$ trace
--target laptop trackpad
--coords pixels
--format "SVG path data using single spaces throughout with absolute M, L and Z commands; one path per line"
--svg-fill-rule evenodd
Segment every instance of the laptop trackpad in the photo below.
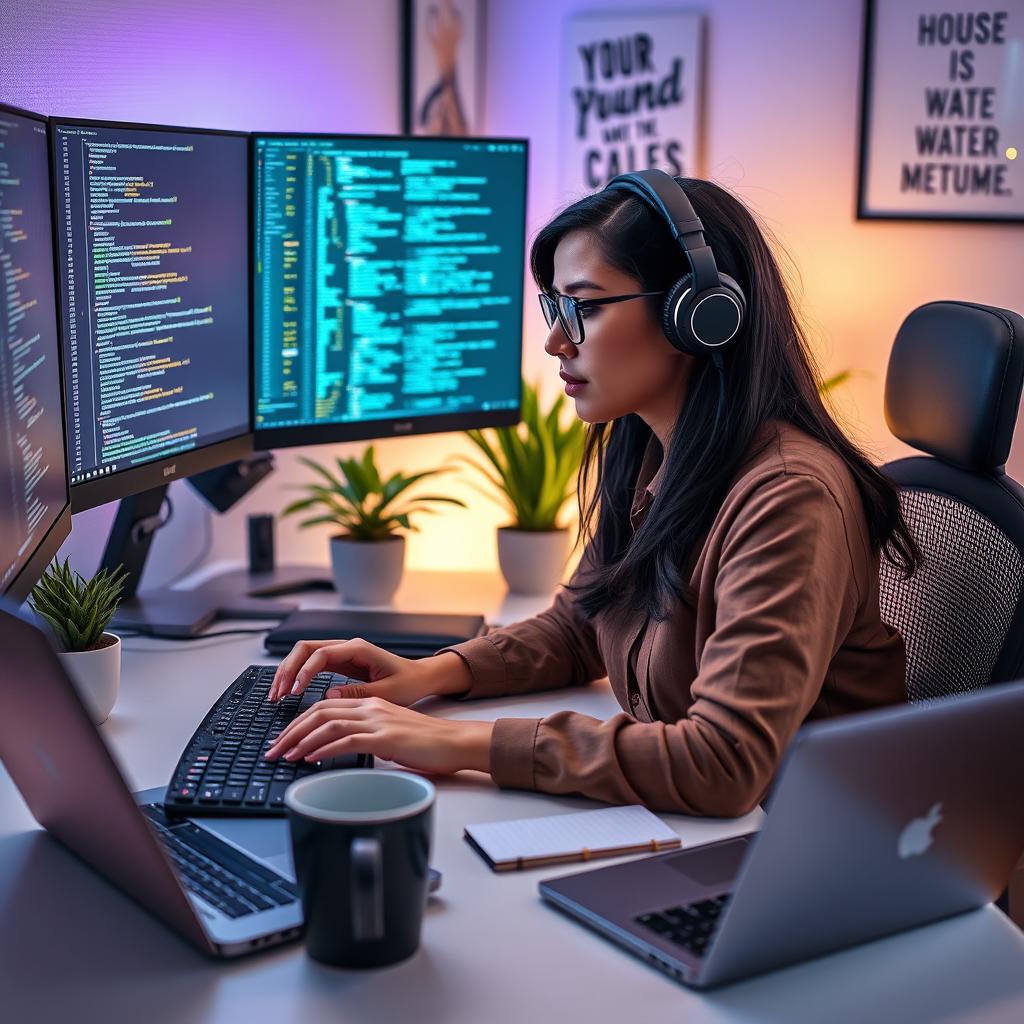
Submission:
M 241 847 L 252 855 L 264 861 L 291 879 L 295 877 L 292 862 L 287 819 L 276 818 L 250 819 L 242 818 L 192 818 L 194 823 Z
M 701 886 L 712 887 L 731 882 L 737 875 L 748 848 L 748 840 L 744 837 L 708 848 L 699 847 L 665 859 L 665 863 Z

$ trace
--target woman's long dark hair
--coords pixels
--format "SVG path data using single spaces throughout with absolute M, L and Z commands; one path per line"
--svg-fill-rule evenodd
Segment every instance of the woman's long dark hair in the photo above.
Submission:
M 921 554 L 901 514 L 896 488 L 844 434 L 823 403 L 818 385 L 820 378 L 772 250 L 748 209 L 727 191 L 705 180 L 677 178 L 700 218 L 719 269 L 739 281 L 748 301 L 743 330 L 722 355 L 724 388 L 710 359 L 695 365 L 685 401 L 676 421 L 659 488 L 648 514 L 634 533 L 630 523 L 630 510 L 641 462 L 652 432 L 636 413 L 589 428 L 578 489 L 582 538 L 591 542 L 594 567 L 575 587 L 577 605 L 589 618 L 627 603 L 654 618 L 665 618 L 673 601 L 689 600 L 687 578 L 690 563 L 713 521 L 760 427 L 772 420 L 786 421 L 827 446 L 848 465 L 862 497 L 872 543 L 907 575 L 919 566 Z M 571 205 L 539 232 L 531 251 L 531 271 L 541 289 L 553 290 L 555 248 L 573 230 L 591 233 L 606 262 L 637 280 L 640 291 L 663 291 L 688 270 L 687 260 L 662 219 L 640 199 L 626 192 L 598 192 Z

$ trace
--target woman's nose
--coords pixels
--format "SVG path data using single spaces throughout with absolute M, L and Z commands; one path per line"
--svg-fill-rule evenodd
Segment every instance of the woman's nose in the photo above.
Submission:
M 568 338 L 560 324 L 556 322 L 549 332 L 544 345 L 545 352 L 552 356 L 557 356 L 563 353 L 569 358 L 573 358 L 577 353 L 577 348 Z

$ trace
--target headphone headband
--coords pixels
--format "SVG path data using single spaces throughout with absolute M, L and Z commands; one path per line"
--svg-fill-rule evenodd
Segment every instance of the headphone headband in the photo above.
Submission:
M 619 175 L 609 181 L 605 190 L 629 192 L 644 200 L 660 214 L 686 255 L 697 291 L 721 286 L 716 263 L 703 235 L 704 227 L 683 188 L 666 172 L 656 169 L 647 169 Z
M 673 177 L 656 168 L 618 175 L 605 185 L 605 191 L 624 191 L 637 196 L 662 217 L 685 254 L 691 272 L 670 288 L 662 314 L 663 324 L 667 338 L 676 348 L 694 355 L 706 355 L 723 347 L 738 334 L 744 317 L 746 302 L 741 288 L 732 278 L 719 272 L 711 249 L 704 239 L 704 227 L 683 188 Z

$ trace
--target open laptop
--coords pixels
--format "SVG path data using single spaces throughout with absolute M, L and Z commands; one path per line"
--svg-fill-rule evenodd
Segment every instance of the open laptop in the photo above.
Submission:
M 981 907 L 1002 893 L 1024 846 L 1024 683 L 1016 682 L 941 701 L 876 710 L 804 727 L 790 746 L 762 830 L 716 843 L 540 882 L 542 898 L 677 980 L 700 989 L 731 981 Z
M 0 689 L 5 699 L 0 721 L 0 757 L 37 821 L 54 837 L 200 949 L 214 956 L 232 957 L 299 937 L 303 914 L 294 881 L 286 819 L 166 819 L 159 801 L 166 793 L 163 787 L 132 794 L 43 632 L 18 614 L 0 607 Z

